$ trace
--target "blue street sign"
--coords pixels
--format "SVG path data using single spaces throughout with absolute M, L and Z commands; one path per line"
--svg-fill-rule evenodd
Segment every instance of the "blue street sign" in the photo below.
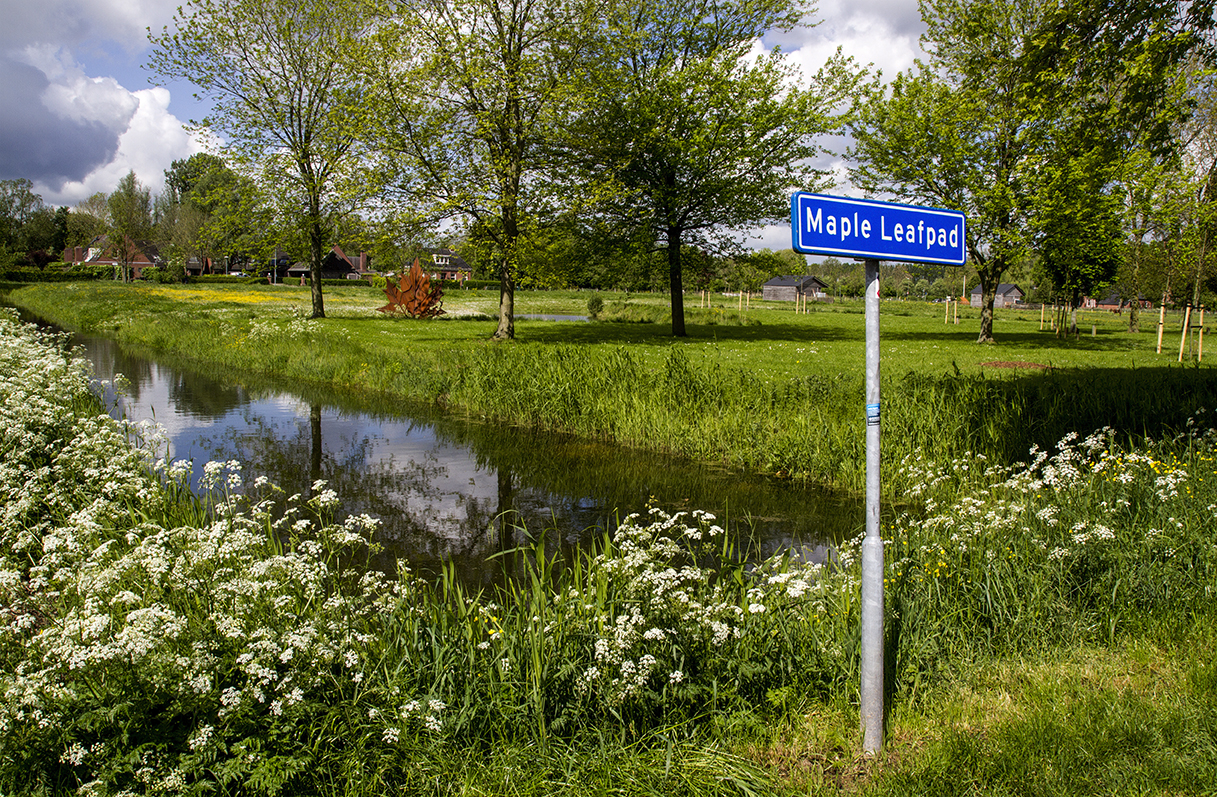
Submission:
M 838 197 L 800 192 L 794 194 L 791 201 L 793 248 L 800 253 L 842 256 L 850 258 L 960 265 L 966 262 L 965 217 L 962 212 L 941 209 Z

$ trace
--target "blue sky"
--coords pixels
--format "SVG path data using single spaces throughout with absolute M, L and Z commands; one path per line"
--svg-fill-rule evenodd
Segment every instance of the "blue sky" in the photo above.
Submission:
M 163 188 L 163 172 L 173 162 L 205 149 L 202 142 L 183 128 L 183 122 L 205 115 L 207 107 L 194 102 L 189 85 L 152 85 L 142 65 L 148 56 L 147 28 L 157 31 L 171 23 L 175 8 L 185 0 L 0 0 L 0 108 L 0 179 L 29 178 L 48 204 L 73 205 L 99 191 L 109 192 L 130 169 L 156 192 Z M 793 32 L 776 41 L 809 75 L 839 46 L 862 63 L 872 63 L 888 77 L 909 66 L 920 53 L 917 40 L 923 29 L 915 0 L 825 0 L 819 3 L 818 26 Z M 762 231 L 754 245 L 779 249 L 789 247 L 789 228 L 781 226 Z

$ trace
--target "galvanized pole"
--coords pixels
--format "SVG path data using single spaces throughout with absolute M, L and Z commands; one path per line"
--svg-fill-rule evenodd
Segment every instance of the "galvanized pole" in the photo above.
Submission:
M 861 625 L 861 718 L 864 752 L 877 754 L 883 742 L 884 628 L 884 554 L 880 528 L 880 347 L 879 324 L 879 260 L 865 260 L 867 290 L 865 297 L 866 378 L 866 507 L 865 536 L 862 546 Z

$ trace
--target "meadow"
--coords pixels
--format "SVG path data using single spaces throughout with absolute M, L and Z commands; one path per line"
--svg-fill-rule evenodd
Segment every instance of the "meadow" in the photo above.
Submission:
M 1127 336 L 1110 321 L 1093 340 L 1062 341 L 1038 330 L 1038 316 L 999 315 L 997 347 L 974 347 L 967 324 L 943 326 L 940 307 L 884 303 L 887 592 L 888 742 L 878 758 L 862 757 L 857 710 L 857 540 L 826 567 L 780 557 L 745 566 L 711 515 L 650 510 L 565 562 L 548 558 L 543 529 L 527 529 L 526 577 L 495 593 L 468 594 L 455 578 L 386 577 L 364 567 L 376 518 L 331 519 L 340 497 L 321 483 L 305 496 L 280 497 L 249 462 L 210 463 L 209 493 L 186 490 L 183 464 L 159 460 L 156 430 L 109 419 L 63 340 L 0 320 L 0 508 L 0 658 L 0 792 L 8 794 L 1210 794 L 1217 779 L 1217 628 L 1212 606 L 1217 582 L 1217 423 L 1208 368 L 1154 355 L 1152 335 Z M 424 324 L 378 318 L 358 287 L 330 292 L 331 319 L 309 322 L 292 311 L 304 299 L 267 289 L 56 287 L 17 290 L 10 298 L 53 319 L 215 365 L 283 375 L 440 403 L 470 415 L 628 438 L 628 425 L 610 418 L 636 402 L 669 434 L 646 443 L 703 457 L 815 478 L 827 454 L 793 445 L 787 459 L 763 459 L 739 438 L 776 433 L 767 413 L 801 413 L 841 451 L 835 481 L 849 486 L 860 432 L 861 307 L 840 305 L 800 316 L 778 308 L 711 308 L 686 342 L 665 339 L 661 322 L 576 324 L 520 321 L 517 344 L 486 345 L 493 324 L 477 315 Z M 581 294 L 524 294 L 520 312 L 571 313 L 587 299 Z M 992 368 L 987 361 L 1051 363 L 1052 370 Z M 657 305 L 656 297 L 606 297 L 606 304 Z M 728 417 L 694 446 L 679 439 Z
M 202 497 L 185 488 L 183 463 L 158 460 L 157 429 L 113 420 L 97 402 L 86 365 L 71 357 L 64 341 L 7 318 L 0 320 L 0 451 L 0 600 L 0 792 L 7 794 L 930 794 L 1205 794 L 1217 780 L 1217 628 L 1212 611 L 1217 565 L 1211 526 L 1217 503 L 1217 433 L 1206 411 L 1171 436 L 1124 445 L 1113 429 L 1070 435 L 1014 464 L 912 457 L 899 464 L 912 504 L 887 527 L 888 743 L 878 758 L 861 757 L 857 718 L 857 542 L 847 543 L 828 567 L 778 557 L 746 567 L 711 514 L 650 512 L 628 518 L 596 548 L 559 562 L 548 557 L 541 528 L 519 551 L 528 575 L 495 593 L 468 594 L 454 578 L 420 581 L 405 568 L 393 578 L 364 567 L 376 518 L 331 519 L 340 498 L 322 482 L 277 510 L 276 488 L 238 461 L 209 463 Z

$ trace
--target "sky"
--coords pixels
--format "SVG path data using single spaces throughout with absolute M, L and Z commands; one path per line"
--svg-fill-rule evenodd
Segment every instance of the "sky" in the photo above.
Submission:
M 205 150 L 202 139 L 186 130 L 183 123 L 203 116 L 209 108 L 193 98 L 193 87 L 187 84 L 158 85 L 156 76 L 142 67 L 149 55 L 147 29 L 157 32 L 169 24 L 181 0 L 0 0 L 0 147 L 0 179 L 28 178 L 48 205 L 74 205 L 97 192 L 110 192 L 129 170 L 156 193 L 163 190 L 164 172 L 172 162 Z M 917 42 L 923 29 L 915 0 L 821 0 L 813 17 L 821 22 L 766 41 L 767 46 L 778 45 L 809 76 L 839 47 L 862 64 L 871 64 L 888 78 L 909 67 L 921 53 Z M 789 248 L 788 224 L 758 230 L 749 247 Z M 827 158 L 825 166 L 840 165 Z

